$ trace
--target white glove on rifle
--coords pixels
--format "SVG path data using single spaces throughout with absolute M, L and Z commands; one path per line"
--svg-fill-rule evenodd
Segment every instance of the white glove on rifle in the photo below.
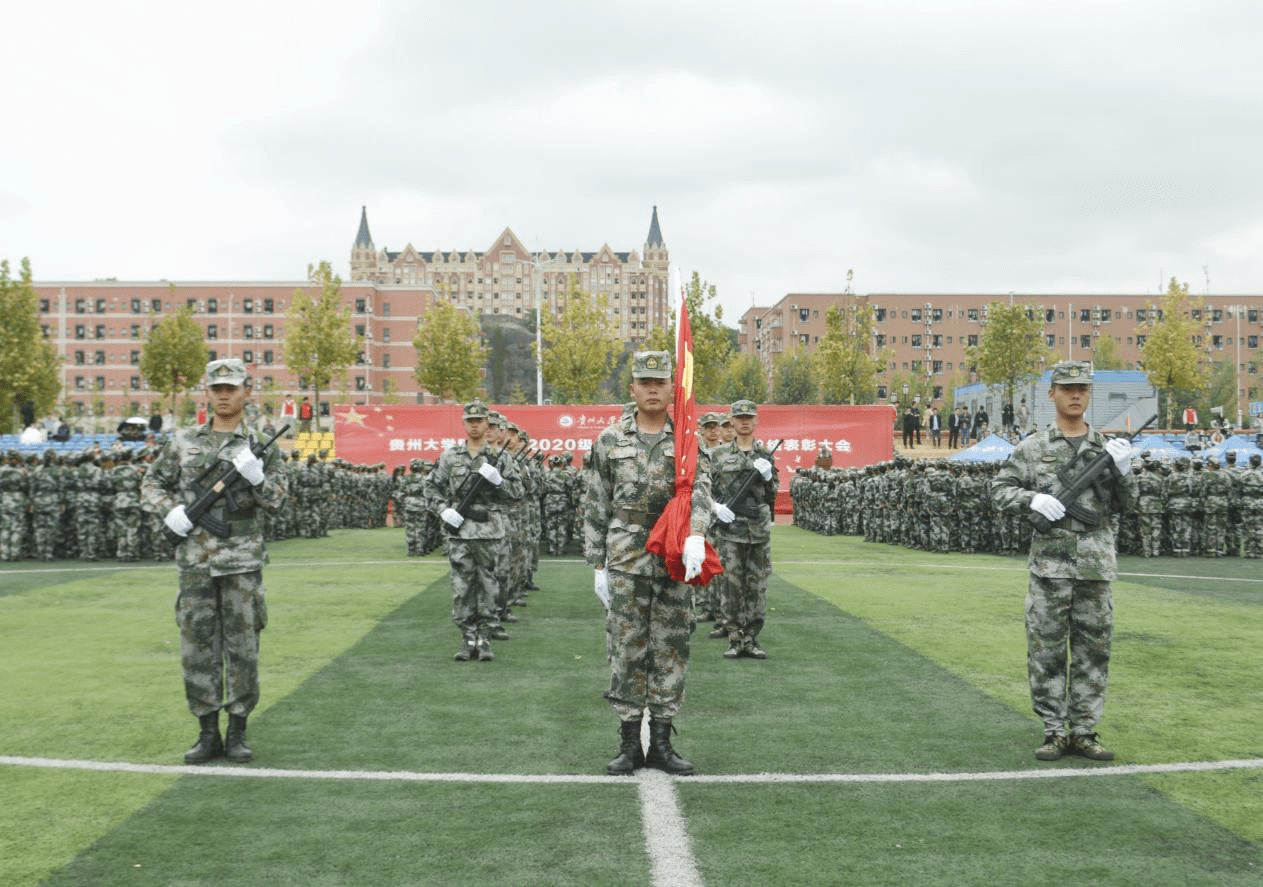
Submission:
M 1031 502 L 1031 509 L 1051 522 L 1061 519 L 1065 514 L 1065 507 L 1057 498 L 1045 493 L 1036 493 Z
M 720 503 L 716 503 L 714 509 L 715 516 L 724 524 L 729 524 L 735 520 L 735 514 L 726 504 Z
M 760 474 L 765 482 L 772 479 L 772 464 L 766 459 L 761 457 L 753 460 L 752 465 Z
M 442 520 L 454 529 L 459 529 L 465 519 L 460 513 L 453 508 L 449 507 L 444 509 L 440 516 Z
M 232 463 L 240 475 L 246 479 L 253 486 L 260 486 L 264 481 L 264 463 L 246 446 L 233 458 Z
M 195 525 L 189 520 L 184 505 L 177 505 L 168 512 L 164 518 L 164 524 L 175 533 L 182 537 L 186 537 Z
M 697 535 L 689 535 L 684 541 L 682 553 L 682 561 L 685 568 L 685 581 L 690 580 L 700 574 L 705 558 L 705 538 Z
M 499 486 L 502 482 L 502 477 L 497 468 L 489 463 L 484 463 L 478 467 L 478 473 L 490 483 L 494 486 Z
M 608 587 L 608 574 L 604 569 L 594 570 L 594 591 L 596 595 L 608 611 L 610 599 Z
M 1111 456 L 1119 473 L 1125 475 L 1131 470 L 1132 445 L 1126 438 L 1116 437 L 1107 441 L 1105 445 L 1106 452 Z

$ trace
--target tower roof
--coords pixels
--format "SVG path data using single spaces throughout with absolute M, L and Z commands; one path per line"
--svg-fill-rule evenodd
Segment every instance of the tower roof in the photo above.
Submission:
M 355 247 L 372 247 L 372 240 L 368 225 L 366 211 L 366 206 L 362 206 L 362 213 L 358 232 L 354 244 Z
M 647 246 L 651 247 L 660 246 L 665 246 L 659 224 L 656 205 L 654 205 L 652 215 L 650 227 L 646 242 Z

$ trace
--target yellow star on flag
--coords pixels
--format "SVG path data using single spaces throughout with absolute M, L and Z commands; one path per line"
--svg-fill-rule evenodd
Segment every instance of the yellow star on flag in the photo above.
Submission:
M 343 417 L 345 421 L 363 426 L 366 415 L 358 413 L 353 406 L 352 406 Z
M 684 398 L 686 402 L 692 398 L 693 370 L 693 354 L 691 348 L 685 349 L 685 357 L 683 371 L 682 387 L 684 391 Z

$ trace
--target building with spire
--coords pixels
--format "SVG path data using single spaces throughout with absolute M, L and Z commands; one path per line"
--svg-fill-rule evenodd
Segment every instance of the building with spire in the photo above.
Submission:
M 369 228 L 366 207 L 362 207 L 359 228 L 351 250 L 350 281 L 376 284 L 432 288 L 438 298 L 445 298 L 475 314 L 504 314 L 527 319 L 540 302 L 553 311 L 559 310 L 558 297 L 569 291 L 573 280 L 583 292 L 606 296 L 609 316 L 618 334 L 628 342 L 642 342 L 655 327 L 668 324 L 672 308 L 668 290 L 669 254 L 654 205 L 643 251 L 616 251 L 606 242 L 596 250 L 564 249 L 531 251 L 508 226 L 482 249 L 447 249 L 419 250 L 409 241 L 401 251 L 375 247 Z

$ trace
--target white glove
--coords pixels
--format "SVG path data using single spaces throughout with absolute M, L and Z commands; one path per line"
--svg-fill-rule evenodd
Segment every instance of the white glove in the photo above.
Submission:
M 502 482 L 503 478 L 497 468 L 489 463 L 484 463 L 479 466 L 478 473 L 490 483 L 494 486 L 499 486 Z
M 685 581 L 690 580 L 700 574 L 705 558 L 705 541 L 703 536 L 691 535 L 684 540 L 682 555 L 682 561 L 685 568 Z
M 760 457 L 754 460 L 752 465 L 760 474 L 765 482 L 772 479 L 772 465 L 768 460 Z
M 1036 493 L 1031 502 L 1031 510 L 1038 513 L 1050 521 L 1057 521 L 1065 515 L 1065 506 L 1057 499 L 1049 494 L 1041 493 Z
M 168 512 L 164 518 L 164 524 L 179 536 L 186 537 L 192 529 L 194 525 L 187 516 L 184 505 L 177 505 Z
M 459 512 L 449 507 L 444 509 L 440 516 L 443 521 L 455 529 L 459 529 L 465 519 Z
M 725 504 L 716 502 L 714 510 L 715 515 L 723 524 L 729 524 L 735 520 L 735 513 Z
M 1132 446 L 1129 440 L 1117 436 L 1107 441 L 1105 445 L 1106 452 L 1113 458 L 1116 467 L 1120 474 L 1127 474 L 1131 469 Z
M 239 473 L 243 477 L 253 486 L 258 486 L 264 482 L 264 463 L 246 446 L 233 458 L 232 463 Z
M 602 569 L 594 571 L 594 591 L 596 595 L 608 611 L 610 600 L 608 585 L 608 576 L 606 570 Z

